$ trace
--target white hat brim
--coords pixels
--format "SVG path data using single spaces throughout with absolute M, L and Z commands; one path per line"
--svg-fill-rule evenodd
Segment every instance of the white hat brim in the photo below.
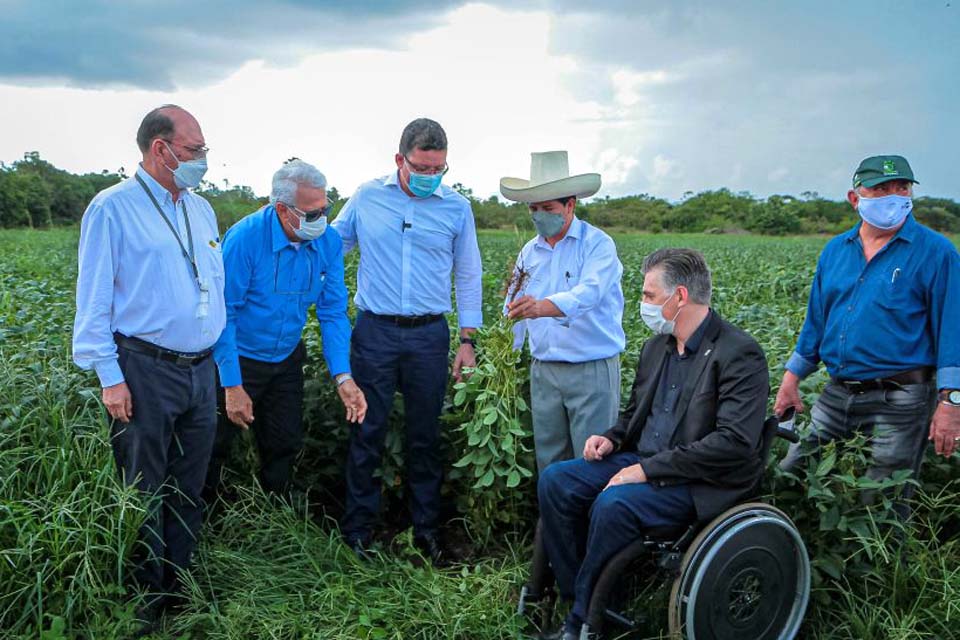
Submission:
M 599 189 L 601 185 L 601 176 L 597 172 L 577 175 L 546 183 L 530 186 L 530 181 L 526 179 L 507 177 L 500 179 L 500 192 L 507 199 L 518 202 L 529 203 L 543 202 L 571 196 L 579 198 L 584 198 L 594 195 Z

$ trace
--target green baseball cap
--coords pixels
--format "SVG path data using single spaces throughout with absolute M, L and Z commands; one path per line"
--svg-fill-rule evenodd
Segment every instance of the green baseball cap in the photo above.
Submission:
M 894 155 L 870 156 L 861 162 L 853 177 L 853 187 L 863 186 L 868 187 L 873 187 L 891 180 L 907 180 L 913 183 L 918 183 L 907 160 L 903 156 Z

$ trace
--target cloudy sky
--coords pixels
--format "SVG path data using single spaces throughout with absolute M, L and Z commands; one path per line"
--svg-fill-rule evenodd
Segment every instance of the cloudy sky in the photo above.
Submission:
M 144 112 L 162 103 L 179 103 L 198 117 L 211 150 L 209 179 L 218 184 L 246 184 L 265 195 L 273 171 L 288 157 L 297 156 L 316 164 L 345 195 L 365 180 L 390 171 L 401 130 L 413 117 L 429 116 L 444 124 L 450 141 L 448 182 L 462 182 L 483 197 L 496 192 L 500 176 L 528 176 L 530 151 L 569 149 L 572 172 L 600 171 L 604 179 L 600 196 L 645 193 L 678 200 L 684 192 L 726 187 L 758 194 L 814 192 L 841 198 L 859 159 L 877 153 L 907 155 L 921 183 L 919 193 L 960 198 L 960 0 L 869 1 L 613 1 L 520 0 L 467 3 L 452 1 L 190 0 L 0 0 L 0 160 L 10 163 L 33 149 L 56 165 L 77 172 L 134 167 L 139 158 L 133 137 Z

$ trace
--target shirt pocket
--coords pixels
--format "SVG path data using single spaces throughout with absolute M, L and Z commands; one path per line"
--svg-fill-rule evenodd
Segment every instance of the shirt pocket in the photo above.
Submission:
M 209 277 L 219 281 L 224 281 L 224 269 L 221 250 L 219 244 L 214 247 L 208 243 L 199 248 L 198 265 L 201 271 L 201 277 Z
M 915 288 L 911 278 L 897 268 L 889 274 L 884 274 L 884 279 L 878 290 L 876 302 L 882 308 L 899 312 L 914 312 L 922 309 L 923 303 L 921 295 Z

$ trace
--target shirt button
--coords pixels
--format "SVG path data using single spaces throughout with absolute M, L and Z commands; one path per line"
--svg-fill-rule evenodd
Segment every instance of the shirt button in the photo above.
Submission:
M 853 307 L 852 305 L 848 306 L 847 309 L 848 311 L 852 311 Z
M 860 277 L 858 281 L 861 283 L 865 280 L 864 279 L 863 277 Z

